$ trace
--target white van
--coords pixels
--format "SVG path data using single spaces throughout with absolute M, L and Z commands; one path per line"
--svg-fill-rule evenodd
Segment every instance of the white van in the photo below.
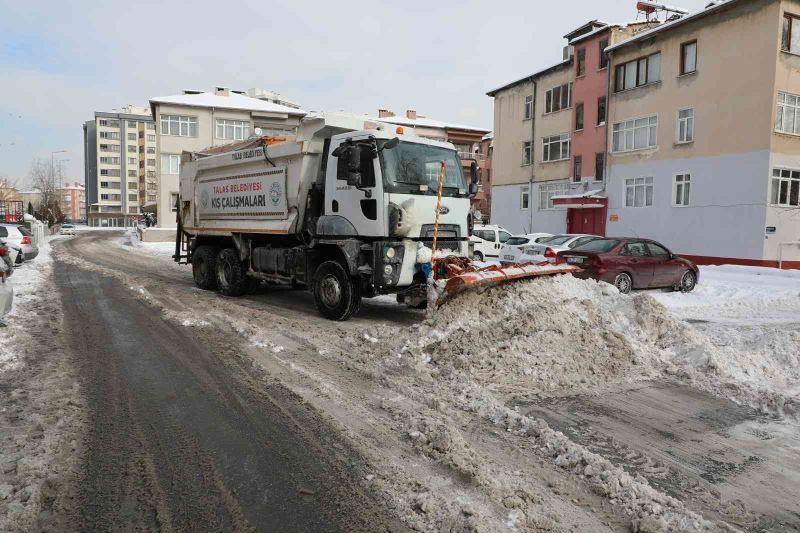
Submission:
M 501 248 L 512 236 L 512 234 L 500 226 L 494 225 L 476 225 L 473 229 L 470 239 L 471 244 L 473 260 L 477 261 L 498 260 Z

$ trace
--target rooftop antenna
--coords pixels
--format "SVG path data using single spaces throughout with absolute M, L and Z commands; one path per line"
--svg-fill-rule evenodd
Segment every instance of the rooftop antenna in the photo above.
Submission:
M 636 19 L 643 14 L 645 22 L 657 24 L 680 18 L 690 13 L 682 8 L 671 6 L 649 0 L 639 0 L 636 5 L 638 14 Z

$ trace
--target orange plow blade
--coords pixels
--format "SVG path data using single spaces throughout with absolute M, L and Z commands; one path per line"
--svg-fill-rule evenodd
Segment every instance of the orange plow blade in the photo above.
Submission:
M 461 257 L 448 257 L 448 258 L 436 261 L 436 271 L 440 276 L 440 284 L 444 280 L 444 286 L 438 290 L 439 294 L 437 302 L 438 306 L 462 292 L 469 289 L 489 287 L 515 280 L 538 277 L 580 272 L 580 268 L 566 264 L 537 263 L 525 264 L 513 264 L 501 267 L 494 265 L 482 268 L 476 267 L 469 259 Z

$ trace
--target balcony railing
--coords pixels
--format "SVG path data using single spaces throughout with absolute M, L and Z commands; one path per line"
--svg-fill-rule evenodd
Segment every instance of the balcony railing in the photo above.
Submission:
M 481 161 L 485 160 L 485 156 L 480 153 L 464 152 L 459 151 L 458 154 L 459 158 L 465 160 L 470 160 Z

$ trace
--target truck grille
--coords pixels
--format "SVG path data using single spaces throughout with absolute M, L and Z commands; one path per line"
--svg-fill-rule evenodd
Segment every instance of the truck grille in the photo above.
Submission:
M 459 250 L 459 241 L 461 237 L 460 232 L 460 226 L 453 224 L 441 224 L 439 227 L 437 244 L 437 248 L 441 250 L 448 250 L 456 252 Z M 420 239 L 428 248 L 432 247 L 434 228 L 434 224 L 427 224 L 422 226 L 420 234 Z

